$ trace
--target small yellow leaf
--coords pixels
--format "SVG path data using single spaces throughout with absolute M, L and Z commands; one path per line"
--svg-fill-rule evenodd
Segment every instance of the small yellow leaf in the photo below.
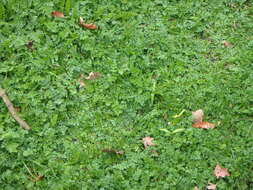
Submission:
M 173 116 L 173 118 L 176 118 L 181 117 L 186 110 L 184 109 L 178 114 Z

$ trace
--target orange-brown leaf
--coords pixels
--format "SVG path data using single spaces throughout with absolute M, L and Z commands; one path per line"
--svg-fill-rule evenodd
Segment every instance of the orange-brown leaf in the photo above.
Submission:
M 196 123 L 192 124 L 192 127 L 197 128 L 207 129 L 211 129 L 215 127 L 215 125 L 211 123 L 207 122 L 198 122 L 200 123 Z
M 65 17 L 63 16 L 65 15 L 61 12 L 57 11 L 53 11 L 51 14 L 51 16 L 61 18 Z
M 143 138 L 142 137 L 142 141 L 145 148 L 147 148 L 148 146 L 152 146 L 156 145 L 152 142 L 154 139 L 148 136 Z
M 93 30 L 97 29 L 97 26 L 93 24 L 84 24 L 81 26 L 87 29 Z
M 214 172 L 214 175 L 218 178 L 222 178 L 228 176 L 230 176 L 230 173 L 229 173 L 227 168 L 223 168 L 219 165 L 216 165 Z
M 88 24 L 84 23 L 83 19 L 84 18 L 80 17 L 79 22 L 80 25 L 84 28 L 88 29 L 93 30 L 97 29 L 97 26 L 94 24 Z

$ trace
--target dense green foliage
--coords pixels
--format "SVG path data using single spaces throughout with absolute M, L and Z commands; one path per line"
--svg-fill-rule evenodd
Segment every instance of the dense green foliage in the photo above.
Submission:
M 253 188 L 253 136 L 252 132 L 253 98 L 253 7 L 251 1 L 243 0 L 187 0 L 183 1 L 171 0 L 135 0 L 109 1 L 105 0 L 65 1 L 28 1 L 3 0 L 0 4 L 0 68 L 0 86 L 6 89 L 10 98 L 16 106 L 21 108 L 20 114 L 33 128 L 29 132 L 22 130 L 9 114 L 2 101 L 0 101 L 0 189 L 8 190 L 17 189 L 74 189 L 137 189 L 192 189 L 196 185 L 203 187 L 207 185 L 208 181 L 217 184 L 219 189 L 235 189 L 248 190 Z M 218 124 L 217 128 L 212 130 L 195 129 L 191 127 L 191 111 L 201 108 L 205 111 L 205 120 Z M 88 76 L 89 72 L 100 72 L 102 77 L 93 81 L 86 81 L 86 88 L 79 89 L 78 79 L 81 73 Z M 231 171 L 231 176 L 217 180 L 212 173 L 217 163 Z M 81 28 L 78 24 L 79 15 L 86 21 L 96 24 L 100 29 L 91 31 Z M 157 146 L 144 149 L 141 140 L 145 136 L 152 136 Z M 45 177 L 36 183 L 32 182 L 27 168 Z M 125 151 L 123 156 L 100 151 L 105 148 Z M 51 18 L 51 12 L 56 10 L 63 11 L 66 18 Z M 167 135 L 162 129 L 173 131 L 183 127 L 184 131 Z M 26 45 L 29 40 L 33 41 L 33 51 L 29 50 Z M 183 109 L 187 110 L 181 117 L 174 119 L 173 115 L 180 113 Z M 224 47 L 223 40 L 230 42 L 233 47 Z M 154 148 L 158 155 L 151 152 Z

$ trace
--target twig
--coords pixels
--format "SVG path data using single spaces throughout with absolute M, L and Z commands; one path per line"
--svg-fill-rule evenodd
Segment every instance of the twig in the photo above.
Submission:
M 0 88 L 0 96 L 3 100 L 3 101 L 8 109 L 12 116 L 19 124 L 22 128 L 26 130 L 30 130 L 31 129 L 29 125 L 17 115 L 16 111 L 13 105 L 6 94 L 4 89 Z

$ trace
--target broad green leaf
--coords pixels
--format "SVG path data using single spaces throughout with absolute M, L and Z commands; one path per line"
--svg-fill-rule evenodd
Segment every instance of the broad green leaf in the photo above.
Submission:
M 17 147 L 20 145 L 16 143 L 11 143 L 6 145 L 6 149 L 11 153 L 17 152 Z

